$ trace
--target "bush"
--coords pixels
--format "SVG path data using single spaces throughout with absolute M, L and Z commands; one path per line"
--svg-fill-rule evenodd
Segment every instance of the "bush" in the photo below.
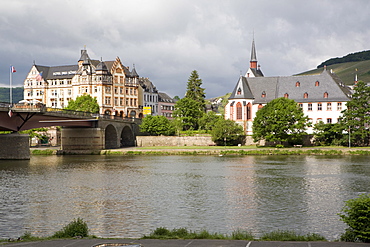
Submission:
M 89 230 L 88 229 L 87 223 L 82 220 L 81 218 L 77 218 L 77 220 L 75 219 L 67 225 L 61 230 L 56 232 L 52 237 L 55 238 L 71 238 L 79 236 L 80 237 L 87 237 L 88 235 Z
M 350 228 L 347 228 L 345 233 L 341 235 L 341 241 L 355 242 L 359 241 L 361 242 L 370 243 L 370 194 L 363 194 L 357 198 L 346 201 L 344 206 L 342 210 L 343 214 L 339 214 L 341 220 L 347 224 Z

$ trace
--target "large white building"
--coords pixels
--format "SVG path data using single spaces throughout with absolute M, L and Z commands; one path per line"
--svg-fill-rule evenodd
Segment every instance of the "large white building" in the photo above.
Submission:
M 140 78 L 134 67 L 130 72 L 129 67 L 124 66 L 118 57 L 113 61 L 100 61 L 90 59 L 86 49 L 82 49 L 79 61 L 76 65 L 59 66 L 49 66 L 33 65 L 24 82 L 24 99 L 31 102 L 40 102 L 44 104 L 48 107 L 57 108 L 63 108 L 67 106 L 70 99 L 74 100 L 80 95 L 88 94 L 97 99 L 100 109 L 100 114 L 103 114 L 122 117 L 135 117 L 139 118 L 143 117 L 143 106 L 150 106 L 154 115 L 158 114 L 158 91 L 148 78 Z
M 295 100 L 303 110 L 313 124 L 322 121 L 325 123 L 336 123 L 342 114 L 341 113 L 346 107 L 346 102 L 350 100 L 351 91 L 336 75 L 324 69 L 322 73 L 318 75 L 296 76 L 287 76 L 265 77 L 257 63 L 255 44 L 253 39 L 252 46 L 250 65 L 248 70 L 245 76 L 240 76 L 225 108 L 225 118 L 230 119 L 242 125 L 247 135 L 252 134 L 252 124 L 258 110 L 272 100 L 280 97 L 284 97 Z M 312 134 L 312 128 L 308 128 L 307 132 Z

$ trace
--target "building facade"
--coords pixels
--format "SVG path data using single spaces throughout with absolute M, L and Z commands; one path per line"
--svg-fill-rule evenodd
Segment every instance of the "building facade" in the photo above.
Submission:
M 336 123 L 342 114 L 341 112 L 346 109 L 346 104 L 350 99 L 351 92 L 349 87 L 345 86 L 343 82 L 334 74 L 324 69 L 322 73 L 318 75 L 265 77 L 257 64 L 257 60 L 254 40 L 253 39 L 252 46 L 250 65 L 245 76 L 240 76 L 225 108 L 225 118 L 230 119 L 242 125 L 247 135 L 251 135 L 253 120 L 256 115 L 256 112 L 273 99 L 283 97 L 295 100 L 303 110 L 304 114 L 308 116 L 309 120 L 314 124 L 320 121 L 327 123 Z M 312 127 L 307 130 L 308 134 L 313 132 Z
M 83 49 L 76 65 L 58 66 L 47 66 L 33 65 L 24 82 L 24 99 L 30 102 L 39 102 L 44 104 L 48 107 L 57 108 L 62 108 L 66 107 L 71 99 L 75 100 L 79 96 L 89 94 L 96 99 L 100 107 L 99 113 L 119 117 L 134 117 L 138 118 L 143 117 L 142 110 L 143 107 L 140 82 L 141 79 L 134 68 L 130 71 L 129 67 L 124 66 L 118 56 L 114 61 L 100 61 L 90 59 L 86 49 Z
M 175 103 L 176 103 L 174 99 L 173 99 L 165 93 L 163 92 L 159 92 L 158 111 L 158 115 L 164 116 L 169 119 L 173 119 L 173 114 Z

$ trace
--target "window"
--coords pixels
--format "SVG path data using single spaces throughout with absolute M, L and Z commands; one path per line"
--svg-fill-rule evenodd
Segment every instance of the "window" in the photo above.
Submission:
M 236 112 L 237 110 L 236 114 L 237 120 L 241 120 L 242 118 L 242 106 L 240 102 L 238 102 L 236 106 Z
M 261 97 L 264 98 L 266 97 L 266 95 L 265 91 L 263 91 Z M 261 108 L 262 108 L 262 107 L 261 106 Z
M 301 109 L 303 109 L 303 105 L 304 104 L 300 103 L 298 104 Z
M 241 95 L 241 90 L 240 87 L 237 91 L 237 95 Z
M 308 111 L 312 111 L 312 103 L 308 103 Z
M 289 96 L 288 92 L 287 94 L 286 92 L 284 95 L 284 98 L 288 98 Z
M 316 81 L 315 84 L 315 86 L 319 86 L 319 81 Z
M 331 118 L 327 118 L 327 124 L 331 124 L 332 123 L 332 119 Z
M 308 93 L 306 91 L 303 96 L 304 98 L 308 98 Z
M 342 109 L 342 104 L 343 103 L 339 102 L 337 104 L 337 111 L 341 111 Z
M 328 98 L 328 93 L 326 91 L 323 96 L 324 98 Z
M 252 106 L 250 102 L 249 102 L 247 106 L 247 120 L 251 120 L 252 119 L 251 114 L 252 110 Z
M 295 85 L 296 87 L 300 87 L 300 82 L 298 80 Z
M 322 120 L 323 119 L 319 118 L 317 119 L 317 123 L 322 122 Z
M 322 103 L 318 103 L 317 106 L 317 110 L 320 111 L 322 110 Z
M 327 103 L 327 111 L 331 111 L 332 110 L 332 106 L 331 103 Z

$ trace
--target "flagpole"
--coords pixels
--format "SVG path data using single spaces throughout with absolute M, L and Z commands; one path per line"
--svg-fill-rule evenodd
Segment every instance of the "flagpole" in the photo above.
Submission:
M 10 104 L 12 105 L 13 104 L 12 93 L 12 67 L 10 64 Z

